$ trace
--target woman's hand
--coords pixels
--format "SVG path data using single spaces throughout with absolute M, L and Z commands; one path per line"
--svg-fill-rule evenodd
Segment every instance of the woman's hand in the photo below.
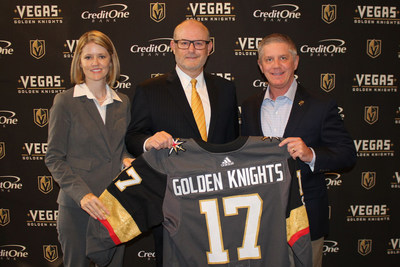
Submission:
M 110 215 L 110 213 L 104 205 L 100 200 L 100 199 L 96 197 L 93 193 L 89 193 L 82 198 L 80 202 L 81 208 L 86 211 L 89 215 L 95 219 L 104 220 L 106 219 L 106 215 Z

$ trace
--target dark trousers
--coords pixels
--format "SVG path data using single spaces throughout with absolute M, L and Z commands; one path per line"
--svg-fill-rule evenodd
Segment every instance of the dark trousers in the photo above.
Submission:
M 152 229 L 154 240 L 155 246 L 156 264 L 157 267 L 162 267 L 163 265 L 163 228 L 162 224 L 157 226 Z

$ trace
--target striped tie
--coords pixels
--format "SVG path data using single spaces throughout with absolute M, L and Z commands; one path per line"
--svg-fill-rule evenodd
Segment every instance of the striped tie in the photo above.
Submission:
M 207 134 L 205 118 L 203 107 L 200 97 L 196 89 L 196 85 L 197 81 L 196 79 L 191 79 L 192 88 L 191 105 L 193 114 L 198 128 L 202 138 L 205 141 L 207 141 Z

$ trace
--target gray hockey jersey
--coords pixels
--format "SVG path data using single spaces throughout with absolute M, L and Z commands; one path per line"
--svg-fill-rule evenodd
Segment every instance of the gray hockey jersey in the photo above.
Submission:
M 241 137 L 233 142 L 222 145 L 216 145 L 190 139 L 176 140 L 171 150 L 154 150 L 145 153 L 134 161 L 130 167 L 124 170 L 100 196 L 101 200 L 112 213 L 105 221 L 98 221 L 91 218 L 88 226 L 87 247 L 88 256 L 98 264 L 105 265 L 111 258 L 114 246 L 128 241 L 162 222 L 164 230 L 164 244 L 163 261 L 165 266 L 219 266 L 242 267 L 289 266 L 289 248 L 293 251 L 296 266 L 311 266 L 311 245 L 306 211 L 301 198 L 301 184 L 295 161 L 289 155 L 285 147 L 279 148 L 279 140 L 273 138 L 251 137 Z

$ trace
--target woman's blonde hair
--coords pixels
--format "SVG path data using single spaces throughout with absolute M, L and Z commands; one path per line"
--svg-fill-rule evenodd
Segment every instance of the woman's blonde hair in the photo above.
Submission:
M 71 65 L 70 75 L 71 77 L 71 82 L 74 84 L 79 84 L 85 82 L 85 76 L 83 71 L 80 65 L 80 60 L 82 52 L 83 47 L 89 43 L 94 43 L 103 47 L 107 50 L 111 57 L 111 66 L 106 78 L 106 83 L 112 88 L 115 82 L 119 78 L 120 72 L 120 64 L 117 52 L 111 40 L 108 36 L 101 32 L 96 30 L 92 30 L 83 34 L 78 41 L 77 47 L 76 47 Z

